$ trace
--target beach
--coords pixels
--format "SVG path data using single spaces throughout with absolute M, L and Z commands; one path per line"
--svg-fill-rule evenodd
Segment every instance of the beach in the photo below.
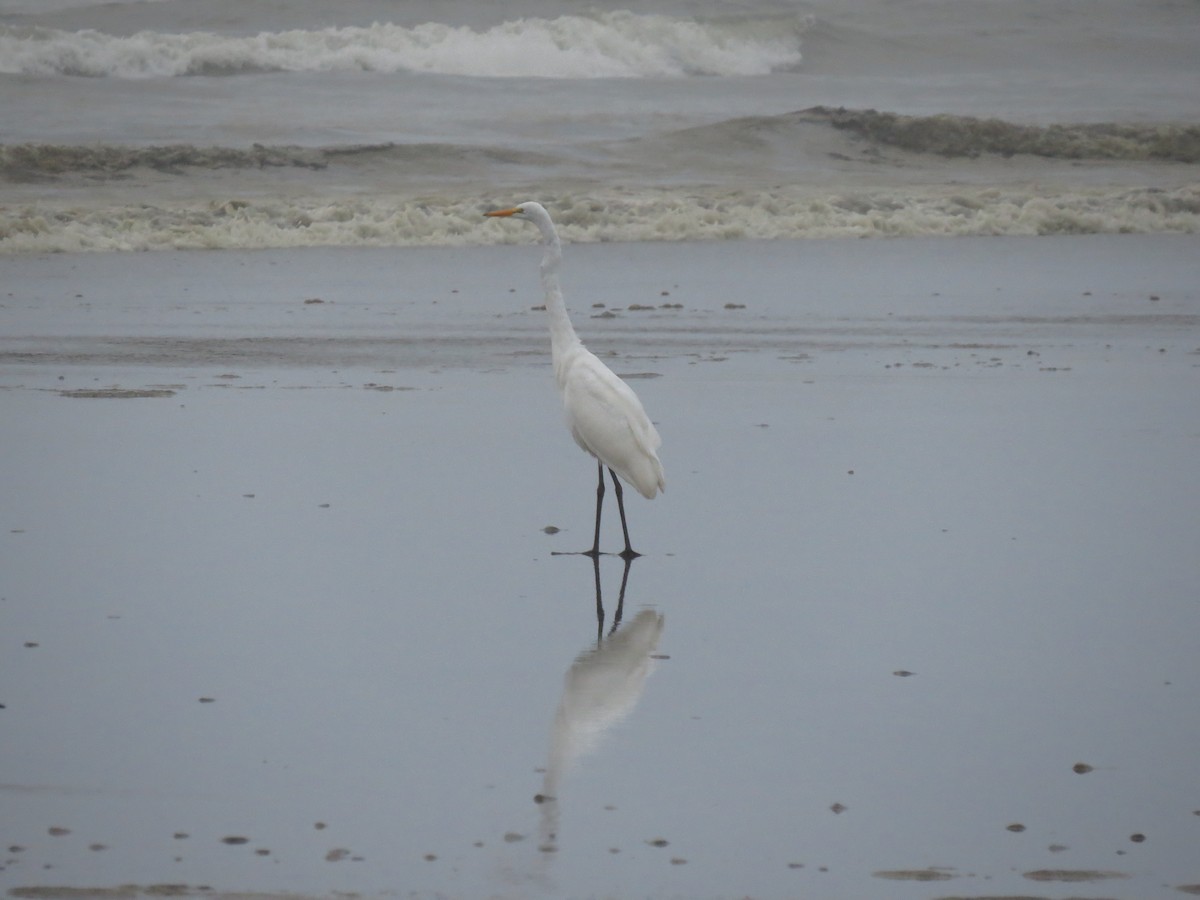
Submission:
M 639 560 L 600 559 L 605 641 L 598 644 L 592 562 L 556 553 L 589 543 L 595 470 L 561 427 L 531 246 L 26 256 L 8 260 L 0 374 L 6 435 L 3 596 L 6 885 L 14 896 L 62 896 L 57 887 L 155 891 L 448 896 L 1039 896 L 1078 882 L 1106 896 L 1169 897 L 1196 883 L 1191 749 L 1197 741 L 1194 516 L 1200 334 L 1193 236 L 1089 237 L 588 245 L 569 248 L 564 283 L 581 336 L 637 389 L 664 437 L 667 493 L 626 503 Z M 615 716 L 599 706 L 560 712 L 577 667 L 605 648 L 625 574 L 622 628 L 651 627 Z M 620 548 L 616 518 L 606 519 L 604 549 Z
M 1093 897 L 1152 900 L 1200 894 L 1195 748 L 1200 742 L 1196 522 L 1200 452 L 1200 24 L 1188 2 L 805 2 L 464 3 L 15 0 L 0 7 L 0 636 L 0 892 L 8 897 L 821 898 L 900 900 Z M 572 442 L 556 391 L 534 228 L 482 213 L 526 200 L 544 202 L 564 238 L 563 293 L 579 337 L 639 395 L 663 440 L 664 494 L 624 498 L 635 559 L 627 562 L 611 492 L 593 562 L 596 464 Z

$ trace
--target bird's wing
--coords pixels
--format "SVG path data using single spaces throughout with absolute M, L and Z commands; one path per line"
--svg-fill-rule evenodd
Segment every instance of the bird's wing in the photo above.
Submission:
M 633 390 L 590 352 L 583 351 L 564 368 L 562 383 L 563 400 L 572 434 L 577 443 L 649 498 L 664 487 L 662 468 L 655 452 L 662 441 Z

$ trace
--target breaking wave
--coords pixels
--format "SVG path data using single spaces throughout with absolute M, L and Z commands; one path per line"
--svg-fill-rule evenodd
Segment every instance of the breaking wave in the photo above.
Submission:
M 552 208 L 564 239 L 570 242 L 857 237 L 1200 232 L 1200 183 L 1174 189 L 907 188 L 819 195 L 811 191 L 649 190 L 543 194 L 542 199 Z M 313 198 L 232 199 L 186 204 L 137 205 L 82 208 L 35 206 L 0 208 L 0 253 L 174 249 L 272 248 L 322 245 L 367 246 L 467 245 L 528 242 L 531 236 L 521 230 L 492 228 L 480 214 L 488 205 L 475 192 L 468 196 Z M 491 206 L 512 198 L 493 197 Z
M 1045 127 L 949 114 L 920 117 L 875 111 L 815 107 L 791 113 L 734 119 L 662 134 L 648 141 L 656 155 L 675 153 L 681 140 L 693 158 L 702 153 L 733 168 L 753 164 L 738 157 L 748 147 L 772 138 L 776 153 L 798 156 L 840 155 L 827 145 L 805 143 L 815 130 L 846 136 L 841 156 L 866 144 L 869 152 L 890 148 L 941 158 L 1031 155 L 1060 160 L 1156 161 L 1189 164 L 1200 163 L 1200 125 L 1184 123 L 1131 124 L 1119 123 L 1053 124 Z M 140 168 L 178 174 L 189 169 L 294 168 L 320 170 L 336 164 L 368 159 L 419 167 L 465 160 L 483 164 L 553 166 L 554 158 L 546 153 L 512 147 L 386 142 L 322 147 L 253 144 L 248 148 L 183 144 L 136 146 L 132 145 L 0 144 L 0 180 L 34 182 L 74 175 L 109 177 Z M 632 153 L 637 142 L 624 142 L 625 153 Z
M 525 240 L 518 230 L 490 228 L 480 215 L 484 208 L 534 196 L 551 206 L 566 241 L 618 241 L 1116 233 L 1200 233 L 1200 127 L 1184 123 L 1027 126 L 960 116 L 909 117 L 876 111 L 817 108 L 776 116 L 736 119 L 657 137 L 644 147 L 635 142 L 605 144 L 581 166 L 549 151 L 505 146 L 388 143 L 315 147 L 253 145 L 247 148 L 184 144 L 150 146 L 25 144 L 0 145 L 0 178 L 27 200 L 0 204 L 0 252 L 474 244 Z M 660 179 L 650 162 L 685 143 L 698 180 Z M 795 177 L 737 180 L 763 157 L 798 160 Z M 1052 161 L 1035 165 L 997 168 L 996 156 L 1037 155 Z M 1126 160 L 1140 183 L 1099 183 L 1098 173 L 1126 173 Z M 599 158 L 614 171 L 641 172 L 640 178 L 604 179 Z M 945 157 L 971 157 L 965 165 Z
M 855 110 L 815 107 L 795 115 L 827 120 L 833 127 L 872 142 L 915 152 L 936 154 L 948 157 L 977 157 L 983 154 L 994 154 L 1006 157 L 1024 154 L 1063 159 L 1163 160 L 1188 163 L 1200 163 L 1200 126 L 1175 124 L 1122 124 L 1118 123 L 1023 125 L 996 119 L 981 119 L 962 115 L 909 116 L 873 110 Z
M 807 20 L 797 18 L 709 22 L 621 11 L 585 16 L 578 15 L 512 20 L 481 31 L 432 22 L 410 28 L 381 22 L 369 26 L 266 32 L 251 36 L 229 36 L 209 32 L 163 33 L 144 31 L 125 37 L 90 30 L 68 31 L 37 27 L 0 26 L 0 72 L 11 74 L 133 78 L 285 72 L 356 70 L 389 73 L 413 72 L 490 77 L 602 78 L 760 75 L 798 65 L 800 38 Z
M 203 147 L 187 144 L 156 146 L 17 144 L 0 146 L 0 178 L 14 182 L 47 180 L 62 175 L 79 174 L 109 177 L 141 167 L 168 173 L 180 173 L 190 168 L 201 169 L 291 167 L 313 169 L 325 169 L 332 160 L 367 154 L 392 151 L 401 152 L 404 148 L 396 144 L 362 145 L 328 148 L 253 145 L 248 149 L 221 146 Z M 427 153 L 438 153 L 440 145 L 434 145 Z

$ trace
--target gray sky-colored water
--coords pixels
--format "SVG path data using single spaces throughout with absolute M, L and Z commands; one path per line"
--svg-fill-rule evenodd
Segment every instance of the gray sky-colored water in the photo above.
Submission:
M 20 257 L 9 269 L 0 354 L 5 451 L 0 582 L 3 788 L 4 886 L 203 883 L 232 890 L 524 896 L 938 896 L 987 892 L 1055 897 L 1064 883 L 1035 881 L 1042 870 L 1093 879 L 1070 887 L 1116 897 L 1168 897 L 1195 882 L 1197 670 L 1194 542 L 1197 339 L 1194 238 L 1093 237 L 1014 240 L 637 245 L 569 247 L 565 285 L 581 335 L 635 386 L 663 435 L 668 492 L 653 502 L 627 496 L 634 544 L 646 554 L 629 569 L 622 630 L 660 622 L 635 680 L 619 643 L 597 654 L 594 576 L 587 558 L 550 556 L 589 544 L 595 471 L 561 427 L 538 309 L 534 248 Z M 555 805 L 538 804 L 564 721 L 591 735 L 557 775 Z M 610 556 L 600 564 L 606 625 L 611 627 L 623 566 Z M 615 683 L 612 712 L 586 702 L 588 677 Z M 620 534 L 610 516 L 603 543 L 617 549 Z M 557 852 L 538 850 L 551 822 Z M 894 880 L 894 870 L 947 881 Z

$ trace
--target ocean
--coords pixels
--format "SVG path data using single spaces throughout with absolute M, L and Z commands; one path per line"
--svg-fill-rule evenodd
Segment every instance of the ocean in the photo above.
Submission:
M 528 238 L 478 216 L 486 208 L 537 198 L 552 209 L 568 242 L 596 241 L 1196 231 L 1200 223 L 1200 12 L 1192 0 L 962 0 L 814 2 L 690 0 L 612 3 L 359 0 L 244 3 L 236 0 L 7 0 L 0 13 L 0 252 L 217 248 L 484 244 Z

